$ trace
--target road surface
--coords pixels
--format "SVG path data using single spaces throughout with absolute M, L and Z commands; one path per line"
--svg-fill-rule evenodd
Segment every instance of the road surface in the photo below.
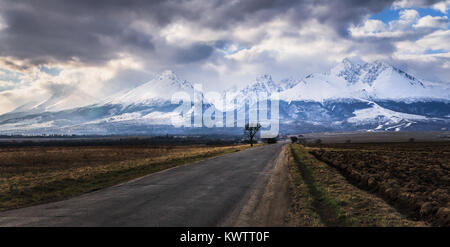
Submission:
M 281 184 L 288 180 L 280 176 L 280 158 L 284 152 L 283 144 L 267 145 L 221 156 L 155 173 L 132 181 L 63 201 L 7 211 L 0 213 L 0 226 L 216 226 L 239 225 L 255 225 L 259 224 L 278 225 L 285 211 L 283 207 L 287 205 L 286 198 L 282 196 L 285 191 L 275 194 L 273 190 L 288 190 Z M 281 201 L 282 205 L 271 205 Z M 276 219 L 272 219 L 277 211 Z M 258 222 L 251 221 L 258 218 Z M 281 195 L 282 198 L 273 198 Z

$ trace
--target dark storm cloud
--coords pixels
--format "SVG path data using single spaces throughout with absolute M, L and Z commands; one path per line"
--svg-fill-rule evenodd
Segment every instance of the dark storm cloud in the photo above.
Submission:
M 212 46 L 205 44 L 195 44 L 191 46 L 183 49 L 179 49 L 175 54 L 177 62 L 183 63 L 187 63 L 199 61 L 208 58 L 212 53 L 214 49 Z
M 33 63 L 37 63 L 44 62 L 48 60 L 70 60 L 74 57 L 80 58 L 84 61 L 98 62 L 111 58 L 111 54 L 102 52 L 104 45 L 101 44 L 100 38 L 104 30 L 118 31 L 107 23 L 87 23 L 85 24 L 73 21 L 68 21 L 56 13 L 48 13 L 46 14 L 29 10 L 12 10 L 3 14 L 5 20 L 8 26 L 2 33 L 0 40 L 1 55 L 13 56 L 24 59 L 31 59 Z
M 13 3 L 2 7 L 3 10 L 1 14 L 6 23 L 7 28 L 1 32 L 0 41 L 0 55 L 17 57 L 23 59 L 29 59 L 31 63 L 38 64 L 53 61 L 66 61 L 77 59 L 87 63 L 100 63 L 114 58 L 118 51 L 141 48 L 145 50 L 152 49 L 151 37 L 135 31 L 128 29 L 126 23 L 126 19 L 113 18 L 114 14 L 102 16 L 101 11 L 91 13 L 88 7 L 85 13 L 80 12 L 75 9 L 71 10 L 64 6 L 57 10 L 53 9 L 57 6 L 50 5 L 47 9 L 44 4 L 52 1 L 42 1 L 42 6 L 40 2 L 24 3 L 19 4 Z M 31 4 L 36 3 L 37 7 Z
M 41 64 L 53 61 L 65 61 L 78 60 L 84 63 L 102 63 L 114 58 L 123 51 L 151 59 L 158 59 L 154 51 L 158 46 L 173 50 L 167 53 L 180 53 L 172 57 L 175 63 L 187 63 L 208 58 L 213 52 L 215 45 L 195 44 L 190 47 L 179 47 L 167 44 L 157 45 L 165 39 L 155 37 L 158 29 L 176 20 L 186 20 L 194 22 L 203 27 L 226 30 L 238 24 L 251 26 L 258 25 L 277 17 L 286 16 L 291 20 L 293 29 L 300 26 L 305 20 L 314 19 L 331 26 L 342 36 L 346 36 L 348 26 L 359 22 L 368 14 L 377 12 L 392 4 L 393 0 L 343 0 L 337 1 L 313 0 L 246 0 L 236 1 L 214 0 L 195 0 L 191 1 L 179 0 L 130 0 L 126 1 L 120 0 L 42 0 L 38 1 L 28 0 L 3 0 L 0 4 L 0 13 L 7 27 L 0 32 L 0 56 L 11 56 L 27 60 L 34 64 Z M 131 28 L 131 24 L 136 21 L 151 23 L 155 30 L 155 34 Z M 170 63 L 170 59 L 164 58 L 165 62 Z
M 394 44 L 394 39 L 390 38 L 360 38 L 362 39 L 357 39 L 355 43 L 351 46 L 348 49 L 348 53 L 356 51 L 360 54 L 374 55 L 385 54 L 391 54 L 396 51 L 396 48 Z
M 364 1 L 356 0 L 342 0 L 338 1 L 320 1 L 320 3 L 315 3 L 319 6 L 326 6 L 327 11 L 318 15 L 318 20 L 324 23 L 328 23 L 334 27 L 338 33 L 344 36 L 348 35 L 348 29 L 349 24 L 356 24 L 360 22 L 365 16 L 369 14 L 378 12 L 382 10 L 387 7 L 391 6 L 394 1 L 392 0 L 368 0 Z

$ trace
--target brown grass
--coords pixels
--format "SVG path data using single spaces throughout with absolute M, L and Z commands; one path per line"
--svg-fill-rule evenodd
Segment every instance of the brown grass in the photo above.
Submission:
M 303 146 L 296 144 L 291 144 L 292 155 L 297 169 L 292 171 L 297 179 L 297 194 L 301 194 L 300 198 L 304 201 L 299 203 L 302 217 L 313 226 L 417 226 L 425 226 L 424 222 L 410 220 L 398 212 L 391 206 L 381 199 L 352 185 L 334 168 L 314 158 Z
M 435 225 L 450 226 L 450 206 L 449 202 L 450 186 L 450 142 L 444 142 L 440 143 L 405 143 L 327 144 L 320 147 L 311 147 L 307 149 L 317 158 L 340 170 L 343 175 L 351 182 L 358 187 L 379 195 L 403 213 L 413 218 L 428 221 Z
M 64 199 L 70 197 L 109 186 L 161 170 L 215 156 L 246 149 L 249 145 L 222 146 L 178 146 L 169 145 L 165 146 L 112 146 L 80 147 L 28 147 L 0 148 L 0 211 L 15 208 Z

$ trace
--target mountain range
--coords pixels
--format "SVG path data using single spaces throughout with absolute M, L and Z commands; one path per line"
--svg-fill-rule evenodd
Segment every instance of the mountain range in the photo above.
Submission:
M 222 92 L 222 96 L 228 95 L 224 105 L 218 105 L 208 101 L 201 93 L 197 97 L 204 102 L 204 108 L 213 107 L 219 112 L 240 110 L 251 99 L 256 99 L 258 95 L 265 95 L 269 98 L 276 94 L 279 98 L 279 110 L 280 132 L 284 134 L 325 131 L 402 131 L 425 130 L 447 130 L 450 125 L 450 83 L 442 83 L 423 80 L 396 67 L 380 61 L 369 63 L 352 59 L 345 59 L 327 72 L 311 74 L 301 79 L 285 79 L 275 82 L 270 75 L 262 75 L 252 83 L 241 89 L 235 88 Z M 221 133 L 232 134 L 242 134 L 242 128 L 200 128 L 188 127 L 176 128 L 171 125 L 171 117 L 180 115 L 176 110 L 179 104 L 171 104 L 171 97 L 176 92 L 184 92 L 189 95 L 194 95 L 194 86 L 191 82 L 181 79 L 173 71 L 164 71 L 147 82 L 131 90 L 100 100 L 94 104 L 73 108 L 60 109 L 59 105 L 68 105 L 64 100 L 52 98 L 40 104 L 27 103 L 9 113 L 0 116 L 0 134 L 15 134 L 32 135 L 53 134 L 142 135 L 152 135 L 169 134 L 180 135 Z

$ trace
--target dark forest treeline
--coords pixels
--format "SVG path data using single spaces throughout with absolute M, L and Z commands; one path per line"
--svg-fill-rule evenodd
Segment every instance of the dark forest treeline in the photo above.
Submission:
M 152 136 L 120 137 L 108 136 L 110 137 L 100 136 L 40 136 L 36 137 L 22 136 L 0 136 L 0 147 L 18 147 L 41 146 L 119 146 L 142 145 L 228 145 L 238 143 L 240 142 L 240 138 L 236 138 L 236 136 L 220 136 L 222 137 L 214 136 L 174 136 L 166 135 L 164 136 Z

